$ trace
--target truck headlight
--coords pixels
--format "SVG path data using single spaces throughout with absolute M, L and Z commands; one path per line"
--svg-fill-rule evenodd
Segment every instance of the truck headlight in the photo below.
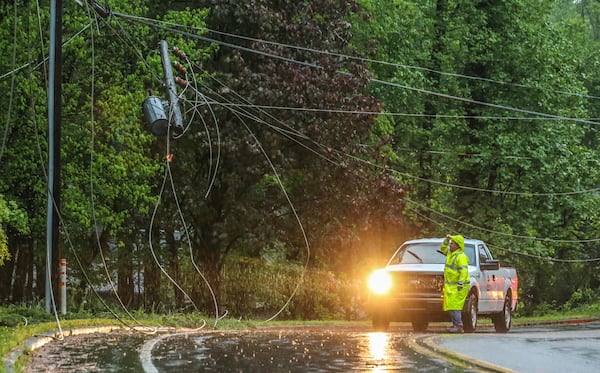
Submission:
M 368 283 L 369 288 L 373 293 L 381 295 L 387 293 L 390 289 L 392 285 L 392 281 L 390 276 L 388 272 L 384 270 L 378 270 L 373 272 L 369 278 Z

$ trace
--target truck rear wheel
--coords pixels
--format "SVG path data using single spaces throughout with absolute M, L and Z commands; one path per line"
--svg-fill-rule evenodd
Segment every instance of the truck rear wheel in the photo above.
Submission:
M 466 301 L 464 310 L 462 314 L 463 326 L 464 331 L 468 333 L 474 332 L 477 326 L 477 313 L 478 305 L 477 298 L 475 294 L 471 292 L 468 296 Z
M 509 295 L 508 293 L 504 301 L 503 307 L 501 312 L 493 315 L 492 318 L 493 322 L 496 332 L 505 333 L 509 331 L 511 327 L 512 315 L 511 305 L 512 301 L 510 293 Z

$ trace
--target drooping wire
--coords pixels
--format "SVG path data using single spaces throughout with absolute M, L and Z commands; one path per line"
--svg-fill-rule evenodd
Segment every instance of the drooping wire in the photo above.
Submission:
M 152 237 L 154 224 L 160 203 L 161 200 L 164 193 L 166 183 L 170 173 L 169 163 L 170 161 L 170 127 L 166 136 L 167 142 L 167 149 L 166 154 L 168 158 L 165 159 L 165 169 L 163 178 L 157 200 L 155 204 L 149 224 L 148 233 L 148 243 L 151 254 L 155 263 L 168 280 L 188 299 L 196 311 L 199 312 L 199 309 L 191 297 L 166 270 L 158 258 L 154 249 L 153 239 Z M 168 122 L 171 123 L 173 115 L 173 111 L 170 107 L 168 119 Z
M 510 86 L 566 95 L 592 99 L 600 99 L 600 97 L 596 96 L 565 91 L 548 89 L 543 87 L 536 87 L 518 83 L 514 83 L 487 78 L 455 73 L 445 72 L 425 67 L 397 63 L 361 57 L 353 56 L 335 52 L 304 47 L 283 43 L 254 38 L 215 30 L 203 27 L 196 27 L 197 30 L 206 31 L 218 35 L 249 41 L 266 45 L 271 45 L 280 48 L 280 47 L 319 54 L 327 56 L 337 57 L 360 62 L 364 62 L 387 66 L 404 68 L 408 70 L 417 70 L 440 75 L 487 82 L 505 86 Z M 175 23 L 171 23 L 164 21 L 160 21 L 152 20 L 165 24 L 169 24 L 173 26 L 182 26 Z M 145 17 L 138 17 L 142 19 Z
M 187 224 L 182 211 L 170 166 L 170 162 L 166 162 L 172 191 L 176 205 L 178 214 L 181 220 L 188 245 L 190 259 L 193 266 L 196 271 L 201 277 L 210 292 L 215 310 L 215 318 L 214 327 L 216 327 L 219 320 L 221 320 L 227 314 L 220 316 L 218 301 L 212 286 L 197 264 L 194 256 Z M 188 124 L 181 135 L 173 137 L 178 138 L 182 136 L 192 124 L 197 113 L 200 118 L 208 139 L 209 155 L 209 184 L 204 198 L 207 198 L 216 179 L 218 167 L 220 160 L 220 130 L 216 116 L 209 105 L 209 107 L 214 123 L 217 136 L 217 143 L 218 149 L 215 170 L 212 169 L 213 165 L 212 139 L 208 125 L 205 119 L 199 112 L 195 104 L 192 107 L 193 113 L 188 121 Z M 183 69 L 185 74 L 185 81 L 177 77 L 176 82 L 179 86 L 183 87 L 183 91 L 178 95 L 179 99 L 184 101 L 186 89 L 192 89 L 196 98 L 203 96 L 197 88 L 197 82 L 193 68 L 190 69 L 194 83 L 193 89 L 189 83 L 187 77 L 187 70 L 180 66 L 179 69 Z M 183 58 L 191 68 L 192 66 L 186 54 L 175 47 L 174 52 L 179 58 Z
M 197 109 L 197 104 L 193 105 L 194 115 L 190 118 L 189 123 L 191 124 L 196 113 L 198 113 L 204 128 L 207 137 L 209 152 L 209 170 L 208 175 L 209 181 L 205 197 L 206 199 L 213 188 L 218 172 L 221 155 L 221 134 L 216 116 L 212 108 L 207 99 L 198 88 L 196 76 L 193 67 L 193 65 L 186 54 L 180 51 L 175 53 L 180 57 L 183 57 L 190 68 L 192 80 L 194 82 L 193 89 L 196 98 L 195 102 L 198 103 L 198 96 L 205 102 L 211 115 L 215 128 L 217 152 L 215 161 L 213 161 L 213 150 L 212 137 L 207 124 L 204 118 Z M 186 81 L 176 80 L 178 84 L 186 89 L 191 86 L 186 76 Z M 183 91 L 179 97 L 185 98 Z M 214 164 L 214 171 L 213 168 L 213 162 Z
M 215 308 L 215 320 L 214 327 L 216 327 L 217 323 L 220 319 L 220 315 L 218 301 L 215 293 L 210 283 L 198 266 L 195 260 L 191 243 L 191 239 L 189 233 L 188 227 L 186 222 L 180 205 L 179 200 L 175 186 L 169 162 L 167 162 L 166 167 L 167 168 L 172 191 L 177 208 L 177 211 L 182 223 L 188 244 L 189 253 L 192 264 L 198 274 L 199 274 L 206 285 L 211 295 L 212 300 Z
M 204 27 L 192 27 L 192 29 L 226 37 L 249 41 L 265 45 L 270 45 L 279 48 L 284 48 L 341 58 L 356 61 L 407 69 L 408 70 L 417 70 L 440 75 L 487 82 L 505 86 L 510 86 L 528 89 L 592 99 L 600 99 L 600 97 L 591 95 L 559 90 L 554 90 L 541 87 L 536 87 L 518 83 L 514 83 L 487 78 L 455 73 L 441 71 L 426 67 L 403 64 L 369 58 L 348 55 L 340 53 L 324 50 L 299 46 L 285 43 L 277 42 L 230 33 L 215 30 Z M 127 15 L 120 13 L 115 13 L 115 15 L 130 19 L 142 23 L 154 23 L 184 28 L 189 30 L 191 27 L 167 21 L 152 19 L 140 16 Z
M 569 195 L 584 193 L 591 193 L 599 191 L 600 188 L 595 188 L 579 191 L 556 193 L 519 192 L 502 191 L 464 186 L 436 181 L 415 176 L 404 173 L 398 172 L 399 174 L 422 181 L 469 190 L 473 190 L 491 193 L 507 194 L 512 195 L 544 196 Z M 538 115 L 548 119 L 557 120 L 571 120 L 591 124 L 598 124 L 597 122 L 576 118 L 568 118 L 549 114 L 539 113 L 527 110 L 482 102 L 480 102 L 481 104 L 498 108 L 502 108 L 507 110 L 511 110 L 528 114 Z M 470 102 L 475 100 L 466 99 L 432 91 L 424 90 L 383 81 L 376 79 L 372 79 L 383 84 L 401 87 L 412 90 L 415 90 L 424 93 L 428 93 L 449 98 L 455 98 L 459 100 Z
M 552 116 L 545 119 L 564 120 L 571 120 L 575 118 L 569 118 L 557 116 Z M 532 193 L 526 192 L 522 194 L 529 195 L 556 195 L 556 193 Z M 492 192 L 501 193 L 506 193 L 508 192 L 501 191 L 497 191 L 480 189 L 474 188 L 475 190 Z M 430 182 L 434 182 L 432 180 L 422 179 L 424 178 L 419 178 L 419 180 Z M 527 112 L 529 115 L 529 113 L 537 115 L 540 113 L 531 112 Z M 589 192 L 596 191 L 595 189 L 591 189 L 593 190 L 583 191 L 584 192 Z M 597 123 L 589 121 L 587 121 L 587 123 L 592 124 L 597 124 Z M 575 194 L 570 192 L 568 193 L 564 193 L 567 194 Z M 450 186 L 454 186 L 451 184 L 447 185 Z M 424 93 L 430 93 L 428 92 L 421 92 Z M 537 118 L 530 118 L 533 119 L 539 119 Z M 411 176 L 413 175 L 409 175 L 407 176 Z M 403 175 L 406 176 L 408 175 Z M 580 192 L 575 192 L 578 193 Z
M 151 217 L 150 224 L 148 231 L 148 242 L 150 251 L 155 263 L 168 280 L 188 299 L 196 311 L 198 312 L 199 310 L 192 298 L 189 295 L 179 284 L 166 270 L 158 258 L 154 249 L 152 233 L 153 231 L 154 223 L 160 202 L 161 197 L 164 191 L 166 182 L 168 177 L 168 166 L 166 166 L 162 184 L 160 190 L 159 196 Z
M 194 308 L 198 311 L 198 308 L 191 298 L 166 270 L 159 260 L 153 247 L 152 238 L 153 226 L 156 213 L 161 197 L 159 197 L 150 223 L 149 234 L 149 246 L 154 261 L 160 269 L 161 271 L 176 288 L 181 291 L 184 295 L 192 304 Z M 128 34 L 119 22 L 120 32 L 114 29 L 113 30 L 115 34 L 127 43 L 131 45 L 136 52 L 139 58 L 143 61 L 147 68 L 151 67 L 144 58 L 139 50 L 128 35 Z M 167 139 L 167 157 L 169 157 L 171 145 L 170 142 L 170 137 L 168 134 Z M 161 189 L 160 195 L 162 196 L 167 175 L 166 172 Z M 171 121 L 173 114 L 172 107 L 169 113 L 169 121 Z M 157 81 L 161 79 L 155 74 L 153 74 Z M 170 176 L 170 168 L 167 162 L 167 169 Z M 216 321 L 220 319 L 217 312 Z M 211 286 L 207 283 L 213 294 Z M 204 278 L 201 272 L 200 275 Z M 108 26 L 112 28 L 107 22 Z M 149 70 L 153 72 L 150 68 Z
M 267 322 L 272 321 L 284 311 L 291 302 L 302 285 L 306 271 L 307 271 L 311 255 L 310 244 L 302 222 L 294 205 L 290 198 L 275 166 L 260 142 L 252 130 L 248 126 L 244 119 L 236 113 L 234 113 L 253 139 L 268 163 L 281 190 L 297 222 L 303 238 L 307 252 L 306 259 L 299 280 L 298 280 L 294 289 L 282 307 L 277 312 L 264 321 Z
M 292 132 L 298 136 L 309 141 L 318 147 L 324 149 L 330 149 L 345 157 L 350 158 L 358 162 L 367 164 L 371 167 L 380 168 L 398 175 L 423 182 L 459 189 L 503 195 L 516 195 L 536 197 L 549 196 L 562 196 L 582 194 L 595 193 L 600 191 L 600 187 L 566 192 L 546 192 L 511 191 L 483 188 L 474 187 L 429 179 L 414 175 L 394 169 L 389 166 L 385 167 L 354 155 L 342 152 L 327 145 L 319 143 L 298 132 Z M 303 143 L 297 141 L 294 137 L 289 136 L 290 132 L 279 127 L 271 123 L 266 122 L 256 116 L 240 111 L 233 108 L 251 108 L 255 107 L 251 103 L 239 105 L 230 102 L 213 100 L 211 104 L 222 106 L 254 120 L 263 123 L 292 140 L 306 147 Z M 516 159 L 525 157 L 510 156 L 505 157 Z M 323 156 L 310 148 L 313 152 L 323 158 Z M 438 153 L 443 153 L 447 154 L 449 152 L 435 152 Z M 262 107 L 258 106 L 255 108 L 259 109 Z M 275 121 L 282 123 L 280 120 Z M 333 160 L 328 159 L 331 163 Z
M 45 167 L 44 158 L 40 141 L 43 135 L 35 135 L 40 165 L 47 185 L 46 192 L 50 197 L 52 202 L 52 206 L 57 212 L 58 217 L 66 237 L 67 245 L 74 256 L 79 267 L 88 284 L 90 284 L 92 290 L 103 305 L 115 318 L 125 326 L 131 328 L 123 319 L 110 308 L 92 285 L 92 283 L 70 239 L 68 230 L 62 215 L 58 210 L 56 201 L 49 188 L 48 182 L 49 178 Z M 48 281 L 51 291 L 50 293 L 52 306 L 60 333 L 60 338 L 64 337 L 56 305 L 55 297 L 52 284 L 51 273 L 47 271 Z M 34 98 L 29 108 L 33 112 L 32 119 L 35 132 L 39 134 L 39 128 L 37 124 L 36 107 Z M 38 15 L 38 25 L 42 25 L 41 24 L 40 9 L 39 0 L 36 0 Z M 45 84 L 48 85 L 48 74 L 44 67 Z M 43 34 L 42 36 L 41 26 L 39 35 L 43 46 Z M 35 71 L 43 62 L 30 70 Z M 78 34 L 89 27 L 87 24 Z M 62 44 L 64 46 L 75 37 Z M 46 61 L 49 57 L 45 56 L 42 61 Z M 45 53 L 44 47 L 41 53 Z M 33 93 L 29 96 L 35 97 Z M 31 67 L 31 64 L 26 65 Z
M 543 196 L 570 195 L 584 193 L 589 193 L 597 191 L 599 189 L 594 189 L 582 191 L 559 193 L 532 193 L 524 192 L 520 193 L 512 192 L 505 192 L 493 190 L 487 190 L 478 188 L 464 187 L 466 189 L 498 193 L 511 194 L 515 194 L 533 196 Z M 371 167 L 379 168 L 386 172 L 398 173 L 405 176 L 414 177 L 414 176 L 393 170 L 374 164 L 371 162 L 350 154 L 340 152 L 336 149 L 335 151 L 340 153 L 344 156 L 366 164 Z M 525 238 L 543 241 L 564 242 L 574 243 L 595 242 L 600 239 L 584 240 L 554 240 L 546 238 L 538 238 L 526 236 L 510 235 L 511 237 L 518 238 Z M 506 235 L 508 234 L 500 232 L 475 226 L 472 227 L 492 233 L 498 233 Z M 427 179 L 419 178 L 420 180 L 438 184 L 436 181 Z M 438 183 L 447 186 L 460 187 L 463 187 L 452 184 L 446 183 Z M 230 108 L 233 106 L 229 104 L 226 107 Z M 264 123 L 264 121 L 257 120 L 257 122 Z M 229 87 L 227 91 L 233 91 Z M 257 119 L 254 115 L 251 119 Z M 237 115 L 241 115 L 239 111 Z M 275 126 L 271 125 L 269 126 L 273 127 Z M 455 219 L 458 222 L 462 222 Z
M 93 103 L 95 102 L 95 69 L 96 65 L 95 48 L 95 34 L 94 30 L 90 28 L 90 40 L 91 46 L 90 50 L 91 56 L 91 76 L 90 119 L 91 124 L 90 155 L 90 197 L 92 220 L 96 242 L 107 280 L 113 293 L 119 304 L 124 311 L 136 324 L 141 326 L 141 324 L 131 312 L 130 312 L 120 296 L 112 279 L 104 253 L 103 247 L 102 247 L 96 214 L 95 201 L 94 168 L 95 161 L 94 157 L 95 153 L 95 112 Z M 88 6 L 88 17 L 92 18 L 92 13 Z M 156 327 L 148 327 L 152 332 L 156 332 Z
M 281 314 L 287 307 L 294 297 L 301 286 L 310 261 L 310 245 L 305 230 L 294 206 L 282 182 L 275 166 L 258 139 L 248 126 L 242 116 L 242 115 L 247 116 L 254 120 L 260 121 L 261 120 L 257 117 L 247 113 L 243 113 L 229 109 L 238 119 L 254 140 L 263 155 L 267 161 L 274 174 L 278 184 L 288 203 L 298 223 L 306 245 L 307 251 L 307 257 L 301 273 L 301 276 L 292 292 L 282 307 L 273 315 L 264 322 L 271 321 Z M 230 92 L 234 92 L 233 90 L 229 90 Z M 289 137 L 289 133 L 285 135 Z M 206 99 L 207 104 L 210 105 Z
M 53 195 L 50 190 L 48 181 L 49 179 L 47 171 L 44 162 L 44 158 L 40 139 L 44 137 L 39 134 L 35 136 L 38 154 L 40 161 L 40 167 L 42 170 L 47 185 L 46 192 L 50 195 L 53 208 L 57 211 L 57 215 L 67 238 L 68 247 L 73 255 L 80 269 L 88 284 L 92 285 L 92 283 L 78 255 L 77 254 L 69 237 L 68 230 L 61 213 L 58 211 L 56 202 Z M 53 289 L 50 271 L 47 271 L 48 281 L 50 287 L 51 299 L 55 316 L 60 333 L 60 338 L 64 337 L 57 309 Z M 116 320 L 120 322 L 127 327 L 131 327 L 124 321 L 111 309 L 93 286 L 91 286 L 92 291 L 94 292 L 98 299 L 110 313 L 114 316 Z M 39 128 L 37 124 L 36 108 L 35 101 L 33 99 L 30 108 L 33 114 L 32 119 L 35 133 L 39 133 Z M 31 97 L 35 97 L 32 94 Z
M 167 162 L 167 167 L 163 181 L 159 198 L 155 206 L 153 214 L 150 223 L 149 234 L 148 238 L 150 251 L 154 261 L 161 271 L 176 288 L 183 293 L 186 298 L 190 301 L 196 311 L 198 311 L 198 308 L 192 299 L 182 287 L 171 276 L 160 262 L 153 247 L 152 236 L 154 221 L 158 207 L 160 203 L 160 199 L 164 191 L 164 188 L 167 176 L 167 170 L 170 175 L 170 169 Z M 112 29 L 115 35 L 123 40 L 128 44 L 132 46 L 138 57 L 153 74 L 156 80 L 160 81 L 160 79 L 150 66 L 141 53 L 120 23 L 118 23 L 119 31 L 115 30 L 108 22 L 104 22 L 108 27 Z M 170 153 L 170 136 L 167 136 L 167 157 Z M 171 121 L 174 112 L 170 109 L 169 116 L 169 121 Z
M 310 261 L 310 245 L 303 225 L 291 200 L 275 166 L 260 142 L 253 132 L 242 117 L 244 116 L 261 123 L 265 124 L 271 128 L 283 133 L 287 137 L 301 144 L 295 137 L 306 137 L 295 130 L 288 127 L 289 130 L 282 131 L 280 127 L 274 126 L 269 123 L 262 120 L 258 117 L 252 114 L 235 110 L 233 110 L 231 106 L 227 108 L 238 118 L 246 130 L 254 140 L 263 155 L 267 161 L 274 174 L 278 184 L 290 207 L 299 226 L 306 245 L 307 255 L 300 278 L 297 283 L 294 289 L 285 303 L 277 312 L 264 322 L 271 321 L 281 314 L 288 306 L 301 286 Z M 240 99 L 245 100 L 243 97 L 227 86 L 228 92 L 232 92 Z M 287 127 L 285 123 L 267 113 L 271 118 Z M 204 102 L 210 107 L 209 101 L 205 99 Z M 221 86 L 226 87 L 225 85 L 220 82 Z M 213 91 L 216 94 L 223 98 L 221 95 Z M 292 133 L 297 136 L 291 136 Z M 215 77 L 214 81 L 218 81 Z

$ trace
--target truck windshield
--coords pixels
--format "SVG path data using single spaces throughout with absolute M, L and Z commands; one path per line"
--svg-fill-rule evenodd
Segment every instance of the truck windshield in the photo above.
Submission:
M 418 243 L 414 244 L 411 244 L 401 247 L 390 261 L 389 264 L 444 264 L 446 257 L 439 250 L 441 244 L 435 243 Z M 475 265 L 474 256 L 475 249 L 474 245 L 466 244 L 465 247 L 465 253 L 468 256 L 470 265 Z

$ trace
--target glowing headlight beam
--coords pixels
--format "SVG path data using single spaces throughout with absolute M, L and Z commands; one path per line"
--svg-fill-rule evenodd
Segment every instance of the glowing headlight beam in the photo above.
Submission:
M 373 272 L 369 278 L 368 284 L 371 291 L 377 294 L 384 294 L 388 292 L 391 288 L 392 284 L 391 278 L 388 272 L 384 270 L 378 270 Z

